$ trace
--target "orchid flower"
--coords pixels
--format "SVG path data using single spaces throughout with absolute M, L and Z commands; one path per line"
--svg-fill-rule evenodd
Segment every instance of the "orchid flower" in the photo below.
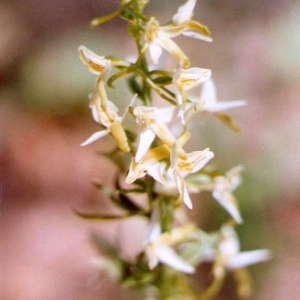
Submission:
M 214 187 L 212 193 L 213 197 L 217 200 L 220 205 L 224 207 L 237 223 L 242 223 L 242 219 L 238 207 L 237 202 L 233 194 L 233 192 L 239 185 L 241 181 L 240 177 L 240 173 L 244 167 L 240 166 L 237 166 L 228 171 L 224 176 L 218 176 L 214 178 Z
M 170 24 L 161 27 L 159 23 L 155 18 L 151 18 L 146 25 L 145 34 L 146 48 L 148 48 L 151 59 L 154 64 L 158 64 L 163 48 L 177 59 L 178 59 L 182 67 L 188 67 L 190 63 L 188 58 L 176 43 L 171 39 L 181 35 L 187 36 L 206 41 L 212 41 L 211 34 L 207 27 L 193 20 L 192 19 L 193 13 L 197 0 L 188 0 L 185 4 L 179 7 Z
M 185 141 L 187 134 L 184 135 L 175 142 L 171 149 L 166 145 L 161 146 L 150 150 L 139 162 L 132 161 L 130 167 L 129 172 L 126 178 L 126 183 L 132 183 L 136 180 L 148 174 L 161 184 L 168 187 L 173 186 L 177 188 L 179 195 L 179 200 L 184 202 L 189 208 L 192 208 L 192 202 L 190 198 L 187 186 L 184 178 L 198 171 L 202 168 L 213 158 L 214 154 L 208 149 L 187 153 L 183 150 L 182 145 Z M 171 163 L 167 163 L 169 159 Z
M 92 73 L 100 76 L 104 78 L 105 75 L 110 72 L 111 66 L 111 61 L 107 59 L 103 56 L 99 56 L 95 53 L 86 47 L 82 45 L 78 47 L 79 55 L 79 56 L 82 62 L 88 67 L 91 72 Z
M 207 81 L 211 76 L 211 70 L 209 69 L 200 68 L 194 67 L 195 68 L 182 69 L 182 68 L 178 70 L 175 74 L 174 78 L 174 82 L 176 87 L 177 93 L 176 92 L 177 101 L 179 105 L 182 105 L 186 96 L 186 91 L 190 90 Z
M 225 274 L 225 270 L 234 270 L 239 269 L 255 264 L 269 260 L 271 257 L 270 251 L 264 249 L 248 251 L 240 252 L 240 246 L 238 238 L 236 233 L 232 226 L 228 225 L 224 225 L 221 229 L 220 238 L 221 239 L 217 250 L 215 255 L 215 259 L 214 274 L 216 278 L 222 278 Z
M 104 84 L 105 75 L 110 71 L 111 65 L 110 61 L 101 56 L 99 56 L 84 46 L 80 46 L 79 49 L 80 57 L 84 64 L 86 64 L 91 72 L 99 76 L 97 82 L 97 88 L 95 93 L 90 98 L 90 107 L 94 121 L 100 124 L 106 128 L 105 130 L 98 131 L 93 134 L 85 141 L 80 146 L 85 146 L 95 142 L 110 133 L 114 138 L 118 146 L 122 151 L 126 152 L 130 151 L 125 131 L 121 124 L 123 119 L 122 117 L 118 115 L 118 108 L 108 99 Z
M 193 266 L 189 264 L 180 257 L 172 247 L 188 238 L 195 230 L 194 226 L 189 226 L 173 229 L 169 232 L 163 233 L 161 232 L 160 219 L 160 213 L 158 205 L 155 206 L 152 212 L 150 227 L 149 233 L 145 243 L 145 253 L 147 257 L 148 261 L 149 268 L 153 269 L 157 266 L 159 262 L 163 263 L 179 271 L 190 274 L 195 272 L 195 270 Z
M 168 171 L 169 182 L 173 182 L 176 186 L 179 193 L 179 200 L 183 201 L 191 210 L 192 208 L 192 202 L 189 193 L 187 184 L 185 180 L 185 177 L 199 171 L 201 169 L 214 157 L 214 153 L 207 148 L 201 151 L 195 151 L 188 153 L 182 152 L 181 143 L 180 139 L 174 146 L 171 156 L 171 165 Z
M 145 106 L 139 106 L 134 108 L 133 113 L 136 119 L 136 121 L 142 128 L 140 135 L 135 158 L 136 162 L 140 161 L 145 155 L 149 149 L 156 136 L 160 138 L 165 145 L 171 146 L 175 143 L 175 138 L 170 131 L 166 125 L 166 124 L 171 122 L 173 117 L 174 111 L 173 107 L 160 108 Z
M 200 175 L 195 177 L 196 182 L 187 182 L 188 188 L 191 192 L 207 191 L 211 191 L 214 198 L 233 218 L 237 223 L 242 223 L 242 218 L 240 214 L 237 202 L 233 192 L 241 183 L 241 179 L 240 174 L 243 169 L 243 166 L 236 166 L 228 171 L 224 176 L 218 176 L 211 178 L 208 176 L 204 176 Z
M 165 174 L 166 166 L 166 160 L 169 156 L 169 150 L 167 146 L 163 145 L 149 150 L 147 154 L 138 162 L 132 160 L 130 165 L 128 174 L 125 180 L 129 185 L 138 179 L 144 177 L 147 173 L 157 181 L 163 184 L 165 180 L 164 178 Z

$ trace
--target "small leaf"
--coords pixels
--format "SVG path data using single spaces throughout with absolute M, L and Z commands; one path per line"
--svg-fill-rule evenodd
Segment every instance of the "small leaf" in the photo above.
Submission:
M 218 113 L 214 113 L 215 116 L 231 129 L 237 133 L 241 133 L 239 132 L 241 131 L 239 125 L 228 115 L 224 113 L 216 112 Z
M 107 81 L 108 86 L 111 88 L 115 87 L 114 86 L 114 82 L 119 79 L 133 72 L 135 70 L 132 68 L 125 68 L 127 69 L 118 72 L 111 76 Z
M 133 94 L 137 94 L 139 98 L 142 98 L 143 100 L 143 96 L 144 94 L 143 89 L 139 83 L 136 76 L 132 76 L 128 81 L 129 88 L 130 88 L 133 93 Z
M 120 220 L 131 217 L 135 216 L 135 214 L 129 214 L 117 216 L 118 215 L 108 215 L 110 214 L 104 215 L 100 214 L 96 214 L 90 213 L 92 214 L 86 213 L 82 213 L 76 210 L 74 210 L 74 213 L 79 217 L 86 220 L 99 221 L 113 221 Z
M 111 196 L 111 200 L 117 205 L 121 208 L 126 210 L 130 212 L 134 212 L 135 213 L 141 211 L 141 208 L 137 206 L 134 202 L 132 202 L 130 198 L 125 195 L 120 193 L 118 196 Z
M 119 10 L 117 10 L 107 15 L 93 19 L 90 24 L 91 24 L 92 27 L 94 27 L 105 23 L 110 21 L 115 18 L 119 16 L 122 11 L 120 8 Z
M 155 84 L 164 85 L 168 85 L 172 83 L 173 79 L 171 76 L 159 76 L 161 77 L 156 77 L 156 78 L 152 80 Z

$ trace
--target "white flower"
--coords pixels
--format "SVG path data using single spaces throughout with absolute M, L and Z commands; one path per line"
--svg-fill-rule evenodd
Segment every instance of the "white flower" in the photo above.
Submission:
M 94 121 L 100 124 L 106 128 L 105 130 L 98 131 L 93 134 L 86 140 L 80 146 L 85 146 L 95 142 L 105 136 L 111 133 L 115 139 L 120 149 L 125 152 L 129 152 L 129 147 L 126 135 L 123 128 L 121 124 L 122 118 L 118 113 L 118 108 L 111 101 L 106 98 L 106 94 L 101 97 L 99 93 L 94 93 L 90 98 L 90 107 Z
M 172 140 L 173 145 L 169 145 L 165 144 L 150 150 L 139 161 L 132 160 L 126 180 L 128 184 L 132 183 L 139 178 L 143 177 L 147 174 L 154 178 L 158 182 L 168 189 L 172 187 L 176 188 L 179 194 L 179 200 L 184 202 L 189 208 L 192 208 L 192 202 L 190 198 L 188 189 L 185 178 L 203 168 L 214 156 L 213 152 L 208 149 L 208 148 L 201 151 L 194 151 L 187 154 L 182 147 L 186 143 L 190 136 L 188 132 L 187 132 L 174 141 Z
M 244 169 L 240 166 L 237 166 L 228 171 L 224 176 L 218 176 L 214 178 L 214 187 L 212 193 L 213 197 L 218 201 L 220 205 L 224 207 L 234 219 L 238 223 L 242 223 L 242 219 L 238 207 L 237 202 L 233 194 L 233 192 L 239 185 L 241 181 L 240 176 L 240 172 Z
M 79 52 L 79 56 L 82 61 L 89 69 L 92 73 L 98 75 L 103 76 L 110 71 L 111 67 L 111 61 L 106 59 L 104 56 L 99 56 L 85 46 L 82 45 L 78 48 Z
M 217 98 L 215 85 L 212 79 L 208 79 L 203 85 L 202 88 L 202 92 L 199 100 L 195 100 L 197 101 L 197 110 L 200 111 L 204 111 L 208 112 L 215 113 L 238 107 L 244 106 L 247 104 L 246 101 L 242 100 L 224 101 L 218 101 Z
M 180 35 L 183 35 L 206 41 L 212 41 L 209 30 L 203 25 L 195 21 L 191 20 L 196 2 L 195 0 L 188 0 L 185 4 L 181 6 L 173 17 L 171 25 L 160 26 L 159 22 L 155 18 L 151 18 L 146 25 L 145 32 L 145 36 L 146 46 L 149 50 L 150 56 L 154 64 L 158 64 L 163 49 L 165 50 L 178 59 L 181 65 L 185 67 L 188 67 L 190 63 L 188 58 L 172 39 Z
M 149 233 L 145 243 L 145 252 L 148 259 L 148 264 L 150 269 L 155 268 L 159 262 L 163 263 L 179 271 L 190 274 L 194 272 L 194 267 L 189 264 L 180 257 L 172 247 L 184 240 L 188 238 L 194 231 L 194 227 L 191 226 L 174 229 L 169 232 L 161 234 L 160 218 L 160 214 L 158 205 L 156 205 L 153 210 L 151 218 L 151 221 Z
M 183 104 L 184 100 L 186 91 L 190 90 L 194 88 L 208 80 L 211 76 L 211 70 L 209 69 L 199 68 L 193 67 L 195 68 L 182 69 L 182 68 L 178 70 L 175 74 L 174 78 L 174 82 L 176 87 L 177 93 L 176 92 L 177 100 L 178 104 Z
M 175 143 L 175 138 L 170 131 L 166 125 L 166 124 L 171 122 L 174 112 L 174 107 L 159 108 L 146 106 L 139 106 L 134 108 L 133 113 L 136 118 L 136 122 L 143 128 L 140 134 L 139 141 L 137 148 L 135 159 L 136 162 L 140 161 L 145 155 L 149 149 L 156 136 L 160 138 L 165 145 L 171 146 Z
M 223 176 L 218 176 L 210 178 L 209 176 L 200 175 L 194 178 L 194 181 L 188 182 L 188 189 L 192 192 L 211 191 L 214 198 L 233 218 L 237 223 L 242 223 L 242 218 L 240 214 L 236 198 L 233 194 L 233 191 L 238 187 L 241 182 L 240 174 L 243 169 L 243 166 L 236 166 L 230 170 Z
M 181 148 L 180 142 L 173 147 L 171 158 L 171 165 L 168 171 L 168 178 L 167 180 L 169 187 L 171 183 L 175 183 L 176 186 L 179 193 L 179 200 L 183 201 L 191 210 L 192 207 L 192 203 L 185 178 L 186 177 L 198 171 L 204 167 L 214 156 L 213 152 L 208 149 L 208 148 L 201 151 L 194 151 L 189 153 L 185 153 Z
M 269 260 L 271 257 L 270 251 L 265 249 L 249 251 L 240 252 L 240 246 L 238 238 L 235 231 L 232 226 L 228 225 L 224 225 L 221 229 L 220 240 L 221 238 L 217 252 L 215 257 L 216 263 L 214 267 L 214 273 L 217 278 L 223 277 L 226 269 L 233 270 L 243 268 L 255 264 Z
M 161 146 L 149 150 L 145 156 L 140 161 L 132 160 L 126 180 L 129 185 L 136 180 L 143 177 L 147 174 L 154 178 L 158 182 L 168 189 L 172 187 L 177 189 L 179 196 L 179 200 L 184 202 L 189 208 L 192 208 L 192 202 L 190 198 L 185 178 L 186 177 L 202 169 L 214 156 L 213 152 L 208 149 L 208 148 L 201 151 L 195 151 L 187 153 L 183 150 L 182 146 L 188 138 L 189 134 L 186 133 L 174 142 L 173 146 L 171 147 L 165 144 Z
M 102 56 L 99 56 L 84 46 L 80 46 L 79 51 L 80 57 L 83 63 L 86 64 L 91 72 L 98 75 L 96 90 L 94 94 L 90 98 L 90 107 L 94 121 L 100 124 L 106 128 L 105 130 L 98 131 L 93 134 L 85 141 L 80 146 L 84 146 L 88 145 L 102 138 L 110 133 L 114 138 L 118 146 L 122 151 L 126 152 L 130 151 L 125 131 L 121 123 L 123 119 L 122 117 L 118 115 L 118 109 L 108 98 L 105 90 L 104 81 L 104 77 L 110 70 L 111 66 L 111 62 Z
M 132 183 L 136 180 L 143 177 L 147 174 L 151 176 L 157 181 L 163 184 L 165 180 L 166 163 L 165 161 L 169 156 L 169 150 L 167 146 L 163 145 L 152 149 L 148 151 L 146 155 L 139 161 L 132 160 L 130 165 L 128 174 L 125 180 L 128 185 Z

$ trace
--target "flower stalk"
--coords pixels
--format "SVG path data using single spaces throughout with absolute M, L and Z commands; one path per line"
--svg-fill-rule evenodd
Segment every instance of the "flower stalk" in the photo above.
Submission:
M 157 18 L 144 14 L 144 8 L 150 0 L 120 0 L 120 8 L 111 14 L 93 20 L 91 25 L 95 26 L 119 17 L 127 22 L 130 35 L 135 39 L 137 55 L 135 62 L 129 62 L 122 58 L 98 55 L 84 46 L 79 46 L 79 54 L 82 61 L 97 78 L 95 89 L 90 97 L 90 107 L 93 119 L 102 128 L 83 142 L 82 147 L 91 144 L 109 135 L 113 138 L 116 148 L 108 155 L 116 164 L 118 172 L 114 187 L 106 187 L 101 184 L 96 185 L 124 212 L 120 215 L 107 215 L 100 213 L 87 214 L 76 212 L 80 217 L 91 220 L 113 221 L 138 216 L 147 219 L 149 230 L 144 239 L 144 248 L 134 261 L 128 261 L 121 255 L 107 256 L 96 263 L 102 271 L 111 270 L 113 277 L 128 287 L 135 288 L 147 299 L 211 299 L 219 292 L 228 273 L 233 273 L 238 283 L 238 293 L 244 297 L 250 295 L 250 284 L 244 267 L 267 260 L 271 257 L 268 250 L 260 250 L 241 252 L 239 242 L 234 228 L 242 219 L 237 200 L 233 194 L 241 181 L 241 167 L 235 167 L 224 174 L 218 171 L 211 172 L 208 166 L 215 154 L 209 148 L 187 151 L 185 145 L 192 136 L 190 126 L 194 115 L 209 114 L 220 118 L 232 128 L 234 123 L 224 111 L 245 105 L 245 101 L 217 101 L 216 92 L 211 70 L 192 66 L 190 60 L 174 39 L 180 35 L 208 42 L 212 41 L 211 33 L 206 26 L 192 19 L 197 0 L 189 0 L 180 6 L 168 24 L 160 24 Z M 210 192 L 212 196 L 228 214 L 229 221 L 216 232 L 206 233 L 195 225 L 186 214 L 186 208 L 193 209 L 192 193 L 200 193 L 205 191 Z M 107 88 L 114 88 L 114 81 L 125 78 L 133 95 L 125 111 L 121 115 L 113 99 L 107 97 Z M 196 272 L 196 267 L 205 262 L 211 263 L 212 284 L 206 290 L 198 292 L 189 283 L 187 277 Z M 173 58 L 175 67 L 166 69 L 160 59 L 164 51 Z M 144 194 L 147 198 L 147 207 L 143 208 L 133 199 L 136 194 Z M 133 130 L 126 126 L 126 117 L 134 119 L 136 126 Z M 154 96 L 160 98 L 164 105 L 160 107 L 155 106 Z M 199 89 L 199 97 L 194 97 L 189 94 L 192 89 Z M 174 286 L 173 281 L 180 283 Z M 129 166 L 127 170 L 123 166 Z

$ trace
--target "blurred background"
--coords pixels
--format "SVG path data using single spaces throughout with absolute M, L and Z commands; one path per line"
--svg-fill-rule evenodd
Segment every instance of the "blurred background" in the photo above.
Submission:
M 109 184 L 114 176 L 111 163 L 96 153 L 110 148 L 110 139 L 87 148 L 82 148 L 78 145 L 97 128 L 90 118 L 86 95 L 93 89 L 94 78 L 78 59 L 77 47 L 82 43 L 102 55 L 111 54 L 125 58 L 134 55 L 134 46 L 126 34 L 126 25 L 119 19 L 92 30 L 88 24 L 92 18 L 109 13 L 118 7 L 118 0 L 55 0 L 49 1 L 27 0 L 1 0 L 0 5 L 0 254 L 0 298 L 4 300 L 75 299 L 132 299 L 132 295 L 113 284 L 108 278 L 98 273 L 89 260 L 98 254 L 90 241 L 90 232 L 94 231 L 123 246 L 124 256 L 133 257 L 145 232 L 131 233 L 138 223 L 143 227 L 143 220 L 131 220 L 120 223 L 90 223 L 77 218 L 72 209 L 80 209 L 84 211 L 110 209 L 107 199 L 90 184 L 94 178 Z M 248 107 L 231 112 L 242 128 L 242 133 L 237 135 L 226 128 L 216 119 L 200 120 L 195 129 L 201 146 L 209 146 L 216 154 L 216 164 L 224 170 L 241 163 L 246 167 L 243 184 L 237 192 L 245 222 L 239 229 L 243 249 L 270 248 L 275 257 L 271 262 L 250 268 L 255 282 L 255 299 L 264 300 L 299 299 L 300 289 L 300 188 L 299 184 L 300 172 L 300 101 L 300 2 L 295 0 L 226 0 L 200 0 L 197 7 L 196 18 L 211 28 L 215 43 L 205 43 L 190 39 L 180 40 L 182 47 L 195 65 L 212 69 L 217 84 L 219 99 L 247 99 Z M 226 215 L 219 207 L 205 198 L 194 201 L 196 208 L 195 221 L 206 229 L 216 229 Z M 152 0 L 147 11 L 167 22 L 182 1 L 167 0 Z M 111 97 L 121 105 L 127 103 L 129 98 L 124 92 L 125 84 L 120 84 L 118 92 L 110 91 Z M 237 299 L 230 279 L 218 299 Z

